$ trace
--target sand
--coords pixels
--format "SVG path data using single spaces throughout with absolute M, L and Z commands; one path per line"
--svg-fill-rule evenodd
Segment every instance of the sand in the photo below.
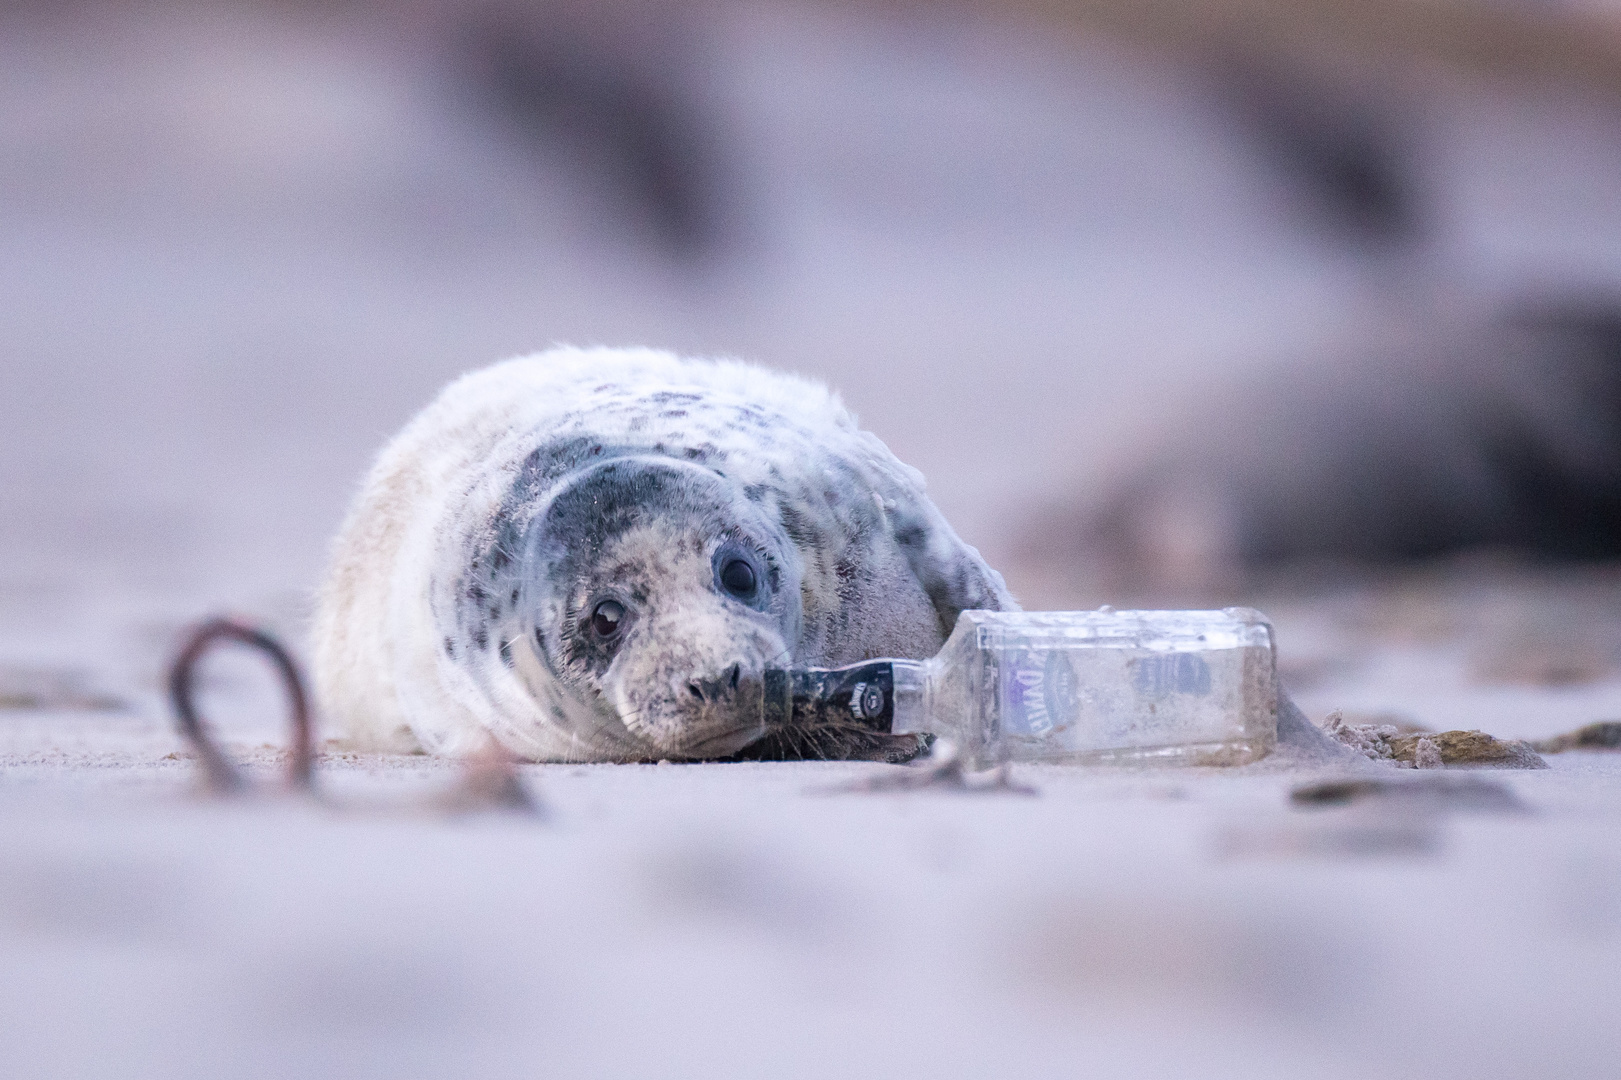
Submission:
M 318 767 L 319 799 L 281 793 L 275 750 L 237 744 L 261 786 L 245 800 L 204 797 L 196 767 L 161 715 L 139 712 L 0 713 L 0 1014 L 8 1076 L 850 1076 L 1406 1076 L 1606 1075 L 1619 1044 L 1610 1016 L 1621 964 L 1621 754 L 1551 754 L 1547 771 L 1445 770 L 1489 784 L 1494 797 L 1374 798 L 1318 807 L 1290 802 L 1291 789 L 1347 768 L 1270 760 L 1247 768 L 1132 771 L 1026 766 L 1013 775 L 1037 793 L 918 791 L 870 794 L 834 790 L 892 767 L 849 763 L 522 767 L 541 813 L 443 809 L 462 779 L 453 762 L 328 754 Z M 1386 780 L 1419 774 L 1366 764 Z

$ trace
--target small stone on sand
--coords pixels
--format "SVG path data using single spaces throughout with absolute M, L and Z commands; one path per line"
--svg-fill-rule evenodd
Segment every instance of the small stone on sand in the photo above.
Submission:
M 1434 733 L 1401 733 L 1392 725 L 1362 725 L 1347 723 L 1337 710 L 1330 714 L 1323 727 L 1325 733 L 1375 761 L 1387 760 L 1399 766 L 1418 768 L 1457 766 L 1537 769 L 1548 767 L 1530 743 L 1518 740 L 1500 740 L 1483 732 L 1456 730 Z
M 1388 740 L 1392 758 L 1399 762 L 1409 762 L 1420 768 L 1445 766 L 1478 766 L 1531 769 L 1547 768 L 1546 764 L 1528 742 L 1501 740 L 1480 731 L 1453 730 L 1439 733 L 1394 736 Z M 1421 745 L 1424 749 L 1424 760 L 1420 761 Z

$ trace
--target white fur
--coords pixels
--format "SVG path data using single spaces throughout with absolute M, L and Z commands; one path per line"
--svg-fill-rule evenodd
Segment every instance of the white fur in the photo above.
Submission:
M 771 467 L 801 473 L 832 455 L 855 464 L 881 519 L 900 504 L 928 522 L 928 551 L 948 569 L 969 557 L 989 583 L 968 598 L 974 606 L 1011 606 L 1000 580 L 952 533 L 923 495 L 922 475 L 897 461 L 822 385 L 737 362 L 688 360 L 653 350 L 561 348 L 493 366 L 455 381 L 382 450 L 335 543 L 314 626 L 316 690 L 325 715 L 359 745 L 379 749 L 422 748 L 451 755 L 475 751 L 493 735 L 514 751 L 539 761 L 638 757 L 636 747 L 566 701 L 530 669 L 449 657 L 441 646 L 457 580 L 455 567 L 488 531 L 536 439 L 580 433 L 603 442 L 652 446 L 673 433 L 730 451 L 726 478 L 739 484 L 768 482 Z M 810 627 L 795 660 L 851 662 L 843 654 L 854 648 L 932 651 L 940 636 L 879 627 L 868 633 L 859 629 L 850 643 L 821 642 Z M 773 419 L 768 439 L 709 418 L 714 406 L 754 405 Z M 703 401 L 678 420 L 665 417 L 644 402 L 649 387 L 698 394 Z M 897 605 L 923 589 L 908 575 L 909 595 L 897 585 Z M 805 589 L 829 588 L 806 570 Z

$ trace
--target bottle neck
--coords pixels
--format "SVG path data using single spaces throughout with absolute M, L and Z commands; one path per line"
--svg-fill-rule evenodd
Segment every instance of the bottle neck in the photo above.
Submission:
M 768 727 L 807 726 L 825 724 L 854 724 L 881 733 L 921 731 L 924 679 L 924 664 L 918 661 L 881 659 L 834 669 L 807 668 L 769 669 L 764 672 L 764 718 Z M 896 721 L 904 721 L 911 726 L 900 726 Z
M 915 733 L 938 733 L 930 723 L 929 677 L 935 661 L 906 661 L 893 661 L 892 669 L 893 701 L 891 731 L 896 734 Z

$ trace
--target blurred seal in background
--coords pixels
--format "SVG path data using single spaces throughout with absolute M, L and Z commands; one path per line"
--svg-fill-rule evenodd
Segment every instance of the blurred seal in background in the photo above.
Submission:
M 1313 368 L 1240 380 L 1187 413 L 1149 457 L 1102 490 L 1076 494 L 1033 524 L 1025 541 L 1031 557 L 1086 568 L 1106 590 L 1146 596 L 1209 597 L 1255 585 L 1271 574 L 1307 566 L 1374 569 L 1484 548 L 1534 560 L 1595 560 L 1621 557 L 1621 304 L 1524 303 L 1502 316 L 1471 320 L 1438 320 L 1356 355 L 1326 358 Z

